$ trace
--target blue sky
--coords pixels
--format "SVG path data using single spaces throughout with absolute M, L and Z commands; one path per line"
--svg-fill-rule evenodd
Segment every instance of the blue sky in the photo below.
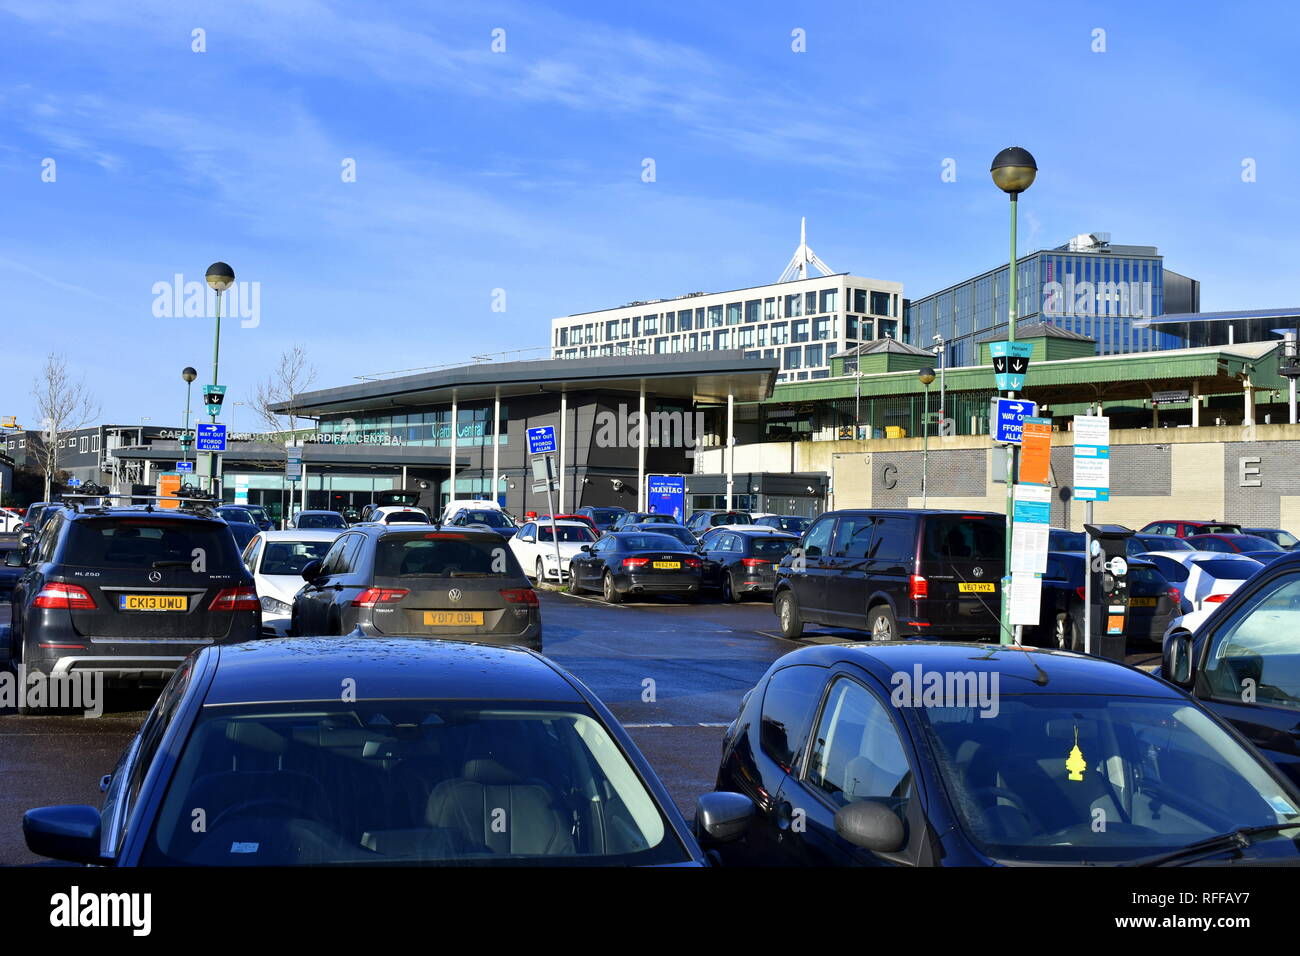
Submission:
M 286 347 L 304 343 L 319 371 L 318 386 L 350 383 L 356 375 L 459 362 L 477 354 L 546 345 L 550 317 L 683 293 L 773 282 L 797 243 L 800 216 L 808 216 L 810 245 L 836 270 L 904 282 L 908 296 L 924 295 L 1006 257 L 1006 198 L 988 180 L 989 159 L 1006 144 L 1030 148 L 1042 171 L 1022 201 L 1021 250 L 1059 244 L 1080 231 L 1110 231 L 1115 242 L 1158 245 L 1169 267 L 1202 280 L 1203 309 L 1295 306 L 1299 160 L 1293 67 L 1299 15 L 1291 4 L 1237 3 L 1215 11 L 1180 3 L 1080 3 L 1024 8 L 1013 26 L 983 5 L 960 3 L 399 3 L 0 0 L 0 277 L 7 334 L 0 412 L 31 420 L 31 374 L 49 350 L 61 351 L 99 399 L 105 420 L 178 423 L 184 406 L 183 365 L 210 376 L 212 321 L 154 316 L 154 283 L 201 279 L 206 264 L 222 258 L 261 290 L 258 326 L 223 325 L 221 374 L 230 404 L 247 399 Z M 806 53 L 792 52 L 792 30 L 806 31 Z M 206 30 L 206 53 L 191 51 L 194 29 Z M 655 159 L 656 181 L 642 182 L 642 159 Z M 493 289 L 505 289 L 507 311 L 493 312 Z M 956 182 L 941 180 L 944 159 L 956 160 Z M 490 50 L 495 28 L 505 30 L 506 52 Z M 1244 159 L 1256 161 L 1256 182 L 1242 182 Z M 44 159 L 55 159 L 56 181 L 41 181 Z M 356 183 L 340 176 L 346 158 L 356 160 Z M 1094 29 L 1105 30 L 1105 52 L 1092 52 Z M 251 411 L 237 410 L 236 425 L 253 425 Z

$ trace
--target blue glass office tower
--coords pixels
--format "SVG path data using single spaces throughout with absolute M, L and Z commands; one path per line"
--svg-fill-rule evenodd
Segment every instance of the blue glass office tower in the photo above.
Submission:
M 1157 328 L 1133 328 L 1132 320 L 1166 313 L 1199 312 L 1199 283 L 1166 269 L 1155 247 L 1111 245 L 1107 234 L 1085 234 L 1056 249 L 1036 251 L 1018 259 L 1018 327 L 1042 321 L 1094 338 L 1098 353 L 1105 355 L 1186 347 L 1186 343 L 1177 333 Z M 948 367 L 977 364 L 979 351 L 975 341 L 1006 327 L 1009 266 L 1003 266 L 905 304 L 905 333 L 908 343 L 928 349 L 936 345 L 936 334 L 945 341 Z

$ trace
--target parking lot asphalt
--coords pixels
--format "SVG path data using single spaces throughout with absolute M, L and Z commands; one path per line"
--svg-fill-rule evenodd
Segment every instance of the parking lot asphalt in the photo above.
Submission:
M 713 788 L 723 729 L 736 714 L 743 694 L 753 687 L 772 661 L 805 643 L 850 643 L 863 636 L 852 631 L 810 630 L 800 642 L 780 637 L 770 603 L 756 600 L 730 606 L 709 598 L 693 605 L 672 597 L 610 606 L 596 597 L 544 590 L 538 593 L 543 607 L 544 652 L 584 682 L 622 721 L 683 812 L 690 818 L 698 795 Z M 77 716 L 19 717 L 11 711 L 0 712 L 0 866 L 38 862 L 27 850 L 21 836 L 21 816 L 27 808 L 56 803 L 101 804 L 98 779 L 111 771 L 152 704 L 157 691 L 123 690 L 108 693 L 104 715 L 94 720 Z M 1149 668 L 1159 661 L 1157 650 L 1145 648 L 1129 655 L 1128 663 Z

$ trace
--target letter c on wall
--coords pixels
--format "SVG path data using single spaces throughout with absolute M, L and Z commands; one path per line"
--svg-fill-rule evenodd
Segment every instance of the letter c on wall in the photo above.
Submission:
M 885 464 L 882 468 L 880 473 L 881 485 L 886 489 L 894 489 L 897 485 L 897 467 L 892 464 Z

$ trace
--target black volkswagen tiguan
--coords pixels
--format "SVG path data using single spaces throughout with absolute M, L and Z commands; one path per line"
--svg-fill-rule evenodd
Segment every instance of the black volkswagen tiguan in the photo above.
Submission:
M 245 641 L 259 636 L 261 611 L 251 575 L 242 564 L 228 525 L 206 509 L 188 510 L 122 506 L 64 507 L 47 522 L 26 555 L 16 551 L 8 561 L 22 566 L 12 600 L 11 661 L 46 675 L 101 671 L 110 680 L 149 681 L 166 679 L 193 649 L 212 644 Z

